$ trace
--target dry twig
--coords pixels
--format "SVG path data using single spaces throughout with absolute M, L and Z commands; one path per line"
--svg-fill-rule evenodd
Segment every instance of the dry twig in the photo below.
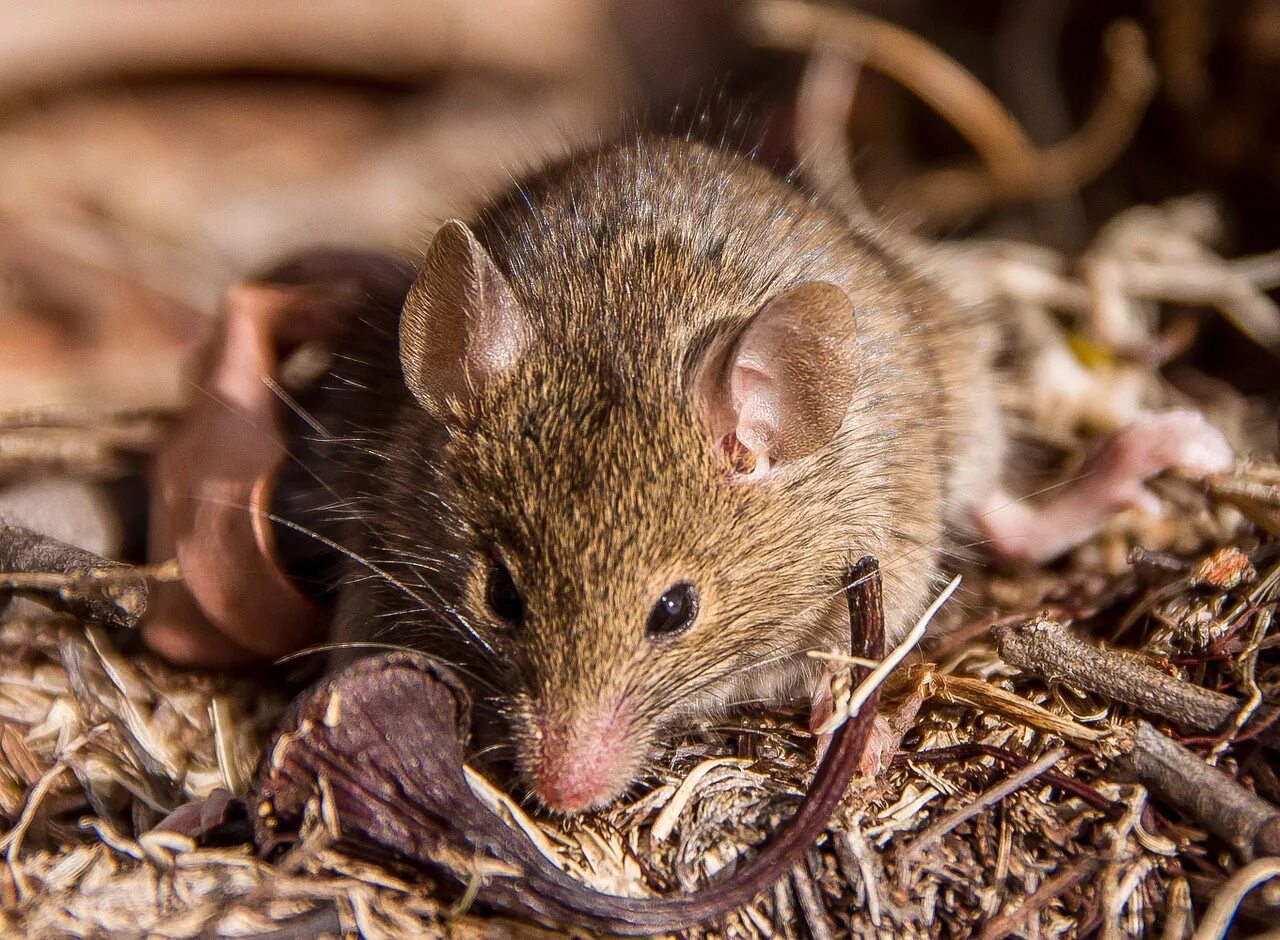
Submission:
M 1130 141 L 1155 87 L 1154 71 L 1146 55 L 1144 36 L 1133 22 L 1114 23 L 1105 40 L 1110 66 L 1107 89 L 1093 115 L 1074 136 L 1042 151 L 1036 149 L 1002 103 L 963 66 L 915 33 L 867 14 L 794 0 L 758 0 L 746 9 L 746 26 L 758 41 L 795 51 L 809 52 L 820 39 L 829 44 L 836 40 L 854 49 L 863 64 L 896 80 L 945 118 L 974 148 L 982 160 L 983 168 L 937 171 L 914 182 L 911 203 L 936 223 L 948 224 L 998 203 L 1059 196 L 1077 191 L 1108 167 Z
M 419 79 L 440 68 L 461 65 L 545 77 L 570 76 L 597 59 L 606 40 L 604 10 L 595 3 L 573 0 L 533 4 L 511 0 L 472 2 L 385 0 L 369 3 L 358 0 L 282 0 L 266 5 L 230 0 L 206 0 L 198 5 L 174 4 L 158 0 L 121 0 L 108 4 L 70 0 L 55 0 L 24 11 L 10 10 L 0 41 L 0 94 L 8 97 L 94 79 L 158 74 L 265 69 L 391 79 Z
M 1252 890 L 1269 880 L 1280 877 L 1280 857 L 1259 858 L 1238 871 L 1222 885 L 1191 940 L 1220 940 L 1224 937 L 1244 899 Z
M 1206 763 L 1192 752 L 1176 743 L 1146 722 L 1138 722 L 1126 754 L 1127 761 L 1140 781 L 1157 796 L 1183 809 L 1200 824 L 1231 845 L 1246 857 L 1280 854 L 1280 810 L 1247 790 L 1226 774 Z
M 1063 894 L 1095 876 L 1102 867 L 1102 859 L 1094 855 L 1081 858 L 1042 883 L 1029 898 L 1012 910 L 990 922 L 981 935 L 981 940 L 1001 940 L 1018 930 L 1027 920 Z
M 909 869 L 909 863 L 914 861 L 947 833 L 1040 777 L 1065 757 L 1067 752 L 1064 748 L 1055 748 L 1027 766 L 1011 774 L 967 804 L 945 815 L 932 824 L 899 853 L 903 874 Z
M 107 559 L 24 528 L 0 524 L 0 598 L 6 592 L 53 600 L 73 613 L 117 627 L 135 627 L 146 609 L 148 594 L 146 582 L 132 567 Z
M 1077 688 L 1087 690 L 1188 727 L 1204 731 L 1219 731 L 1229 726 L 1241 708 L 1241 703 L 1229 696 L 1183 682 L 1129 655 L 1100 649 L 1075 637 L 1054 621 L 1038 618 L 995 631 L 999 652 L 1007 662 L 1051 681 L 1065 681 Z M 1271 710 L 1260 710 L 1254 723 L 1264 723 Z M 1264 732 L 1264 741 L 1272 737 Z

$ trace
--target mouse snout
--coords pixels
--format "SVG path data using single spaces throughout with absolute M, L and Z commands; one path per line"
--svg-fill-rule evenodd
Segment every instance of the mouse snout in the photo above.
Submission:
M 525 762 L 525 775 L 539 801 L 551 811 L 573 814 L 603 807 L 618 797 L 637 776 L 643 756 L 630 722 L 618 706 L 592 707 L 570 717 L 535 707 L 532 717 L 535 732 Z

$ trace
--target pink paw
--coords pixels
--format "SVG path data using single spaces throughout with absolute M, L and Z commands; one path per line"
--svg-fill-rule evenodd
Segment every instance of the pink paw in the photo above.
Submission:
M 1186 476 L 1199 477 L 1228 470 L 1234 459 L 1233 450 L 1222 434 L 1196 410 L 1173 410 L 1143 415 L 1113 434 L 1084 468 L 1084 486 L 1099 498 L 1099 502 L 1114 510 L 1132 507 L 1153 514 L 1161 512 L 1160 503 L 1144 485 L 1148 480 L 1166 471 L 1172 471 Z
M 859 763 L 859 769 L 862 777 L 873 778 L 892 760 L 902 736 L 883 715 L 877 714 L 874 720 L 871 732 Z M 824 670 L 817 680 L 810 707 L 809 730 L 816 735 L 816 762 L 821 763 L 824 758 L 833 738 L 832 732 L 818 734 L 818 729 L 822 727 L 834 712 L 834 684 L 838 681 L 829 670 Z
M 1046 562 L 1093 537 L 1116 511 L 1132 508 L 1159 515 L 1162 505 L 1144 484 L 1167 470 L 1195 478 L 1228 470 L 1234 461 L 1234 452 L 1224 436 L 1196 410 L 1174 410 L 1145 414 L 1113 434 L 1086 463 L 1079 478 L 1036 507 L 998 491 L 977 508 L 976 521 L 994 549 L 1005 556 L 1035 562 Z

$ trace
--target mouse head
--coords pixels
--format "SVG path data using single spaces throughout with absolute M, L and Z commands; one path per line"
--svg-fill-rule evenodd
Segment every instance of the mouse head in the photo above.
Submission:
M 590 298 L 511 284 L 466 225 L 450 221 L 438 233 L 402 314 L 400 363 L 422 419 L 447 430 L 433 489 L 456 539 L 446 554 L 455 562 L 457 609 L 507 670 L 502 680 L 521 773 L 545 807 L 573 813 L 609 803 L 640 777 L 661 733 L 737 699 L 767 667 L 800 656 L 841 560 L 807 535 L 821 525 L 823 508 L 805 492 L 847 413 L 859 373 L 853 303 L 831 282 L 800 281 L 752 301 L 741 317 L 710 320 L 696 336 L 647 326 L 658 306 L 694 302 L 669 293 L 670 278 L 633 271 L 626 303 L 635 310 L 636 335 L 603 337 L 588 307 L 609 301 L 609 291 Z M 708 296 L 705 289 L 697 302 L 738 305 L 741 298 Z M 578 315 L 554 321 L 568 304 L 578 304 Z

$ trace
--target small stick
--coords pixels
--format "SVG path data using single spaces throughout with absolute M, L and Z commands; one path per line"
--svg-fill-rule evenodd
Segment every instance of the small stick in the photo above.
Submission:
M 0 523 L 0 598 L 9 593 L 33 595 L 43 600 L 51 599 L 77 616 L 92 618 L 114 627 L 135 627 L 147 608 L 148 590 L 145 580 L 132 567 L 24 528 Z
M 925 850 L 946 834 L 992 805 L 997 803 L 1038 778 L 1064 758 L 1068 752 L 1059 746 L 1035 761 L 984 792 L 971 802 L 948 813 L 931 825 L 905 848 L 899 855 L 902 864 L 914 860 Z
M 861 829 L 855 827 L 842 832 L 831 832 L 830 837 L 836 856 L 848 882 L 852 885 L 857 878 L 865 888 L 867 910 L 874 927 L 882 927 L 882 909 L 885 905 L 880 896 L 880 885 L 887 883 L 884 868 L 879 854 L 862 833 Z
M 815 940 L 836 940 L 831 925 L 827 918 L 818 887 L 810 872 L 805 860 L 801 859 L 792 869 L 791 879 L 794 893 L 810 935 Z
M 814 733 L 818 735 L 831 733 L 851 717 L 856 716 L 869 698 L 922 638 L 929 624 L 940 608 L 952 595 L 960 584 L 961 576 L 957 575 L 943 590 L 924 613 L 902 642 L 872 670 L 853 692 L 848 701 L 836 704 L 831 715 Z M 851 665 L 862 665 L 865 659 L 818 651 L 808 654 L 813 658 Z
M 1050 732 L 1076 743 L 1094 743 L 1106 737 L 1106 733 L 1052 712 L 1014 693 L 981 679 L 942 673 L 930 669 L 925 673 L 916 672 L 921 678 L 922 690 L 926 697 L 950 704 L 961 704 L 987 711 L 997 712 L 1007 718 L 1038 730 Z
M 894 757 L 894 766 L 904 766 L 910 763 L 944 763 L 967 760 L 977 757 L 989 757 L 1002 763 L 1011 764 L 1016 768 L 1024 768 L 1031 762 L 1021 755 L 1007 749 L 977 742 L 968 742 L 961 744 L 908 753 L 900 753 Z M 1123 806 L 1107 798 L 1086 783 L 1066 774 L 1050 769 L 1041 774 L 1044 781 L 1082 800 L 1100 812 L 1116 816 Z
M 1095 855 L 1082 857 L 1072 866 L 1056 874 L 1041 884 L 1039 888 L 1017 908 L 991 921 L 981 935 L 980 940 L 1002 940 L 1020 928 L 1028 919 L 1063 894 L 1094 876 L 1102 865 L 1102 860 Z
M 1146 54 L 1145 39 L 1138 25 L 1125 20 L 1111 26 L 1104 40 L 1109 62 L 1107 89 L 1089 119 L 1076 133 L 1052 146 L 1038 150 L 1000 100 L 960 63 L 913 32 L 868 14 L 797 0 L 760 0 L 744 7 L 744 24 L 749 37 L 771 47 L 807 52 L 821 41 L 855 48 L 863 65 L 900 83 L 947 121 L 972 146 L 984 165 L 938 170 L 909 185 L 916 202 L 939 222 L 953 221 L 998 203 L 1071 194 L 1105 170 L 1129 143 L 1155 90 L 1155 70 Z
M 601 13 L 594 4 L 573 0 L 543 4 L 497 2 L 461 4 L 410 0 L 376 3 L 282 0 L 269 4 L 242 3 L 237 0 L 208 0 L 199 4 L 170 3 L 165 0 L 132 0 L 103 4 L 73 0 L 52 0 L 37 8 L 12 12 L 0 37 L 0 96 L 13 97 L 95 79 L 145 75 L 275 69 L 393 79 L 417 78 L 446 67 L 469 66 L 545 78 L 570 76 L 605 43 Z
M 1245 856 L 1280 855 L 1280 810 L 1247 790 L 1226 774 L 1206 763 L 1191 751 L 1176 743 L 1144 720 L 1137 723 L 1126 761 L 1143 785 L 1164 800 L 1183 809 L 1201 825 L 1230 844 Z
M 1004 661 L 1049 680 L 1065 680 L 1073 686 L 1090 691 L 1191 728 L 1215 732 L 1230 726 L 1242 704 L 1229 695 L 1213 692 L 1174 678 L 1126 654 L 1102 650 L 1075 637 L 1056 622 L 1039 617 L 1027 622 L 995 631 L 998 650 Z M 1267 719 L 1271 710 L 1259 709 L 1253 724 Z M 1263 734 L 1263 740 L 1275 740 L 1274 734 Z
M 1189 933 L 1192 910 L 1190 889 L 1185 878 L 1178 877 L 1170 887 L 1165 906 L 1165 925 L 1162 935 L 1162 940 L 1183 940 Z
M 909 30 L 869 15 L 792 0 L 761 0 L 744 8 L 744 25 L 753 39 L 772 46 L 807 52 L 817 38 L 846 42 L 858 48 L 866 65 L 897 80 L 942 116 L 970 143 L 993 173 L 1016 181 L 1034 177 L 1037 153 L 1025 133 L 1001 103 L 973 74 L 944 52 Z

